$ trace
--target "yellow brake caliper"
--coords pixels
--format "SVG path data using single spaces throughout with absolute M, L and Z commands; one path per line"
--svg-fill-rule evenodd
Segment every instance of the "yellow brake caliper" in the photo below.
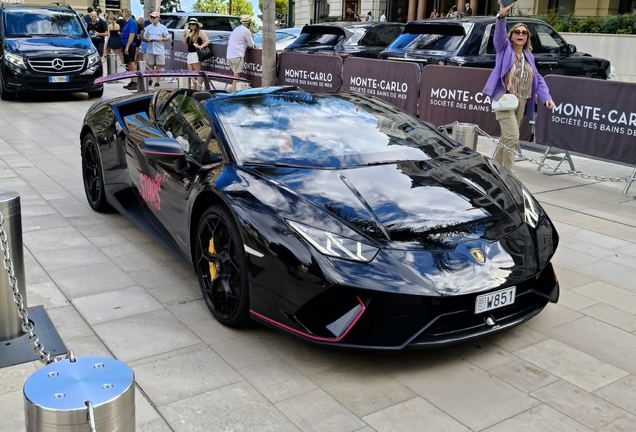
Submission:
M 209 263 L 210 276 L 210 280 L 212 280 L 216 277 L 217 271 L 216 273 L 216 268 L 214 263 Z M 216 254 L 214 246 L 214 242 L 212 238 L 211 238 L 209 242 L 209 245 L 208 252 L 213 255 Z

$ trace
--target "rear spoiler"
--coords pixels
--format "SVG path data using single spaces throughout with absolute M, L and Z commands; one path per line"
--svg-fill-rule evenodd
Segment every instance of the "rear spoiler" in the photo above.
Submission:
M 142 78 L 157 77 L 203 77 L 204 89 L 208 91 L 216 89 L 210 81 L 211 79 L 224 82 L 240 81 L 245 82 L 249 82 L 249 80 L 241 77 L 237 77 L 230 75 L 221 74 L 209 71 L 165 70 L 147 70 L 143 71 L 129 71 L 101 77 L 96 79 L 95 82 L 97 84 L 131 78 L 139 78 L 138 87 L 138 91 L 145 91 L 145 84 Z

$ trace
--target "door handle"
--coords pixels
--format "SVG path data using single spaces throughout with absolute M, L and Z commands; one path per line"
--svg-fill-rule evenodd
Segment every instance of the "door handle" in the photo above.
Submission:
M 558 65 L 558 62 L 554 61 L 538 61 L 537 64 L 543 66 L 554 66 Z

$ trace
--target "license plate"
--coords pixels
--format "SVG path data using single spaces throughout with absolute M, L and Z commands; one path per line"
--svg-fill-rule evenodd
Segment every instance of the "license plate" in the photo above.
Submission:
M 48 78 L 50 83 L 56 83 L 65 82 L 69 82 L 69 77 L 67 76 L 51 76 Z
M 513 304 L 515 300 L 515 295 L 516 287 L 511 287 L 506 289 L 486 294 L 481 295 L 476 298 L 475 309 L 475 314 L 481 313 Z

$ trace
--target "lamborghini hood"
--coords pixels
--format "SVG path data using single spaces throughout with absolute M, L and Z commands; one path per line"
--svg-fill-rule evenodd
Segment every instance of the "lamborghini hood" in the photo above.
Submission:
M 444 160 L 393 163 L 339 170 L 327 169 L 268 169 L 261 172 L 272 181 L 296 192 L 361 234 L 394 249 L 453 250 L 459 242 L 473 239 L 496 240 L 515 230 L 522 222 L 516 203 L 520 202 L 503 184 L 501 179 L 481 157 L 467 157 L 460 161 Z

